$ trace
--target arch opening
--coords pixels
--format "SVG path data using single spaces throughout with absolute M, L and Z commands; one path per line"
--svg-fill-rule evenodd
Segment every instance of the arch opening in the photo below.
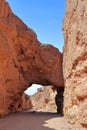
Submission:
M 28 88 L 26 88 L 28 89 L 23 92 L 28 95 L 32 95 L 36 93 L 38 88 L 44 87 L 42 85 L 38 84 L 33 84 Z
M 32 85 L 24 91 L 24 93 L 25 99 L 23 96 L 23 100 L 25 100 L 22 105 L 25 107 L 23 107 L 23 111 L 25 110 L 29 112 L 44 112 L 57 113 L 63 115 L 63 99 L 64 87 L 61 87 L 57 88 L 51 85 L 47 86 L 43 86 L 39 84 L 34 84 Z

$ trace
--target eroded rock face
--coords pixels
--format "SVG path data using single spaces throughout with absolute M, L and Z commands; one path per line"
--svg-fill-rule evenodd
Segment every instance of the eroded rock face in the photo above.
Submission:
M 65 41 L 64 50 L 63 65 L 63 69 L 65 85 L 64 102 L 64 109 L 65 115 L 70 119 L 68 120 L 72 123 L 76 123 L 78 122 L 87 128 L 87 27 L 87 0 L 67 0 L 66 7 L 66 14 L 64 19 L 63 28 L 64 35 Z
M 31 29 L 24 24 L 18 17 L 13 14 L 9 6 L 5 0 L 0 0 L 0 115 L 4 115 L 10 113 L 8 112 L 13 112 L 18 110 L 21 106 L 22 98 L 21 98 L 23 93 L 28 87 L 34 83 L 45 85 L 49 85 L 50 84 L 55 86 L 58 87 L 64 86 L 63 82 L 62 69 L 62 55 L 57 48 L 56 48 L 51 45 L 45 45 L 40 43 L 37 39 L 36 33 Z
M 32 108 L 32 104 L 30 98 L 30 96 L 24 93 L 22 97 L 22 105 L 21 110 L 28 110 Z
M 32 105 L 33 110 L 38 111 L 51 112 L 55 112 L 53 113 L 57 112 L 57 107 L 55 103 L 55 98 L 57 93 L 56 89 L 52 86 L 45 86 L 43 87 L 38 89 L 37 93 L 33 94 L 35 95 L 30 96 L 30 98 Z

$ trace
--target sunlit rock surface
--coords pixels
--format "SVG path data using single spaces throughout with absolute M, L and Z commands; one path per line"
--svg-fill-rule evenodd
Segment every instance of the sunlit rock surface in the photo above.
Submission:
M 2 116 L 8 114 L 8 113 L 18 111 L 22 106 L 22 96 L 24 91 L 31 85 L 35 83 L 37 84 L 48 85 L 50 84 L 55 86 L 58 87 L 64 86 L 63 80 L 62 69 L 62 55 L 57 48 L 56 48 L 51 45 L 46 45 L 42 44 L 37 40 L 37 36 L 35 32 L 24 24 L 18 17 L 13 14 L 8 4 L 5 0 L 0 0 L 0 116 Z
M 30 96 L 30 98 L 32 105 L 32 109 L 35 111 L 49 112 L 53 112 L 53 113 L 57 112 L 57 107 L 55 102 L 55 98 L 57 93 L 56 89 L 52 86 L 45 86 L 43 87 L 38 89 L 37 93 L 33 94 L 35 95 Z
M 82 126 L 87 128 L 87 0 L 67 0 L 66 5 L 66 12 L 63 24 L 64 39 L 65 39 L 63 59 L 63 70 L 65 86 L 64 101 L 64 112 L 66 117 L 68 117 L 70 123 L 80 123 Z

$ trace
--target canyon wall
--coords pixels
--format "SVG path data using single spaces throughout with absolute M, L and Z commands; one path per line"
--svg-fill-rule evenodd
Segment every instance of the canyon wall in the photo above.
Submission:
M 28 110 L 32 108 L 32 104 L 30 98 L 30 96 L 24 93 L 23 92 L 22 101 L 21 111 L 26 110 Z
M 71 123 L 79 123 L 83 126 L 87 128 L 87 27 L 87 0 L 67 0 L 66 3 L 66 12 L 65 17 L 63 23 L 64 40 L 65 40 L 64 46 L 63 57 L 63 70 L 65 87 L 64 98 L 64 111 L 65 115 Z
M 58 87 L 64 86 L 63 80 L 62 67 L 62 55 L 57 48 L 56 48 L 51 45 L 42 44 L 38 41 L 36 33 L 31 29 L 24 24 L 18 17 L 13 14 L 8 4 L 5 0 L 0 0 L 0 116 L 6 115 L 7 114 L 11 112 L 14 112 L 22 108 L 22 96 L 24 91 L 30 86 L 35 83 L 38 84 L 46 85 L 50 85 L 50 84 L 55 86 Z
M 57 93 L 56 89 L 52 86 L 43 86 L 43 87 L 38 89 L 38 90 L 34 95 L 30 96 L 30 98 L 32 105 L 33 110 L 37 111 L 48 112 L 53 112 L 53 113 L 57 112 L 57 107 L 55 102 L 55 98 Z

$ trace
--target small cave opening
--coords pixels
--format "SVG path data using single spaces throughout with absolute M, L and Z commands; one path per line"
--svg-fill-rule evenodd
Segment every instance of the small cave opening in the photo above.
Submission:
M 30 112 L 42 112 L 53 113 L 57 113 L 63 115 L 63 99 L 64 101 L 63 95 L 64 91 L 64 87 L 58 87 L 58 88 L 51 85 L 43 86 L 39 84 L 34 84 L 28 88 L 26 89 L 28 90 L 24 91 L 23 98 L 23 105 L 22 103 L 23 110 L 26 110 Z

